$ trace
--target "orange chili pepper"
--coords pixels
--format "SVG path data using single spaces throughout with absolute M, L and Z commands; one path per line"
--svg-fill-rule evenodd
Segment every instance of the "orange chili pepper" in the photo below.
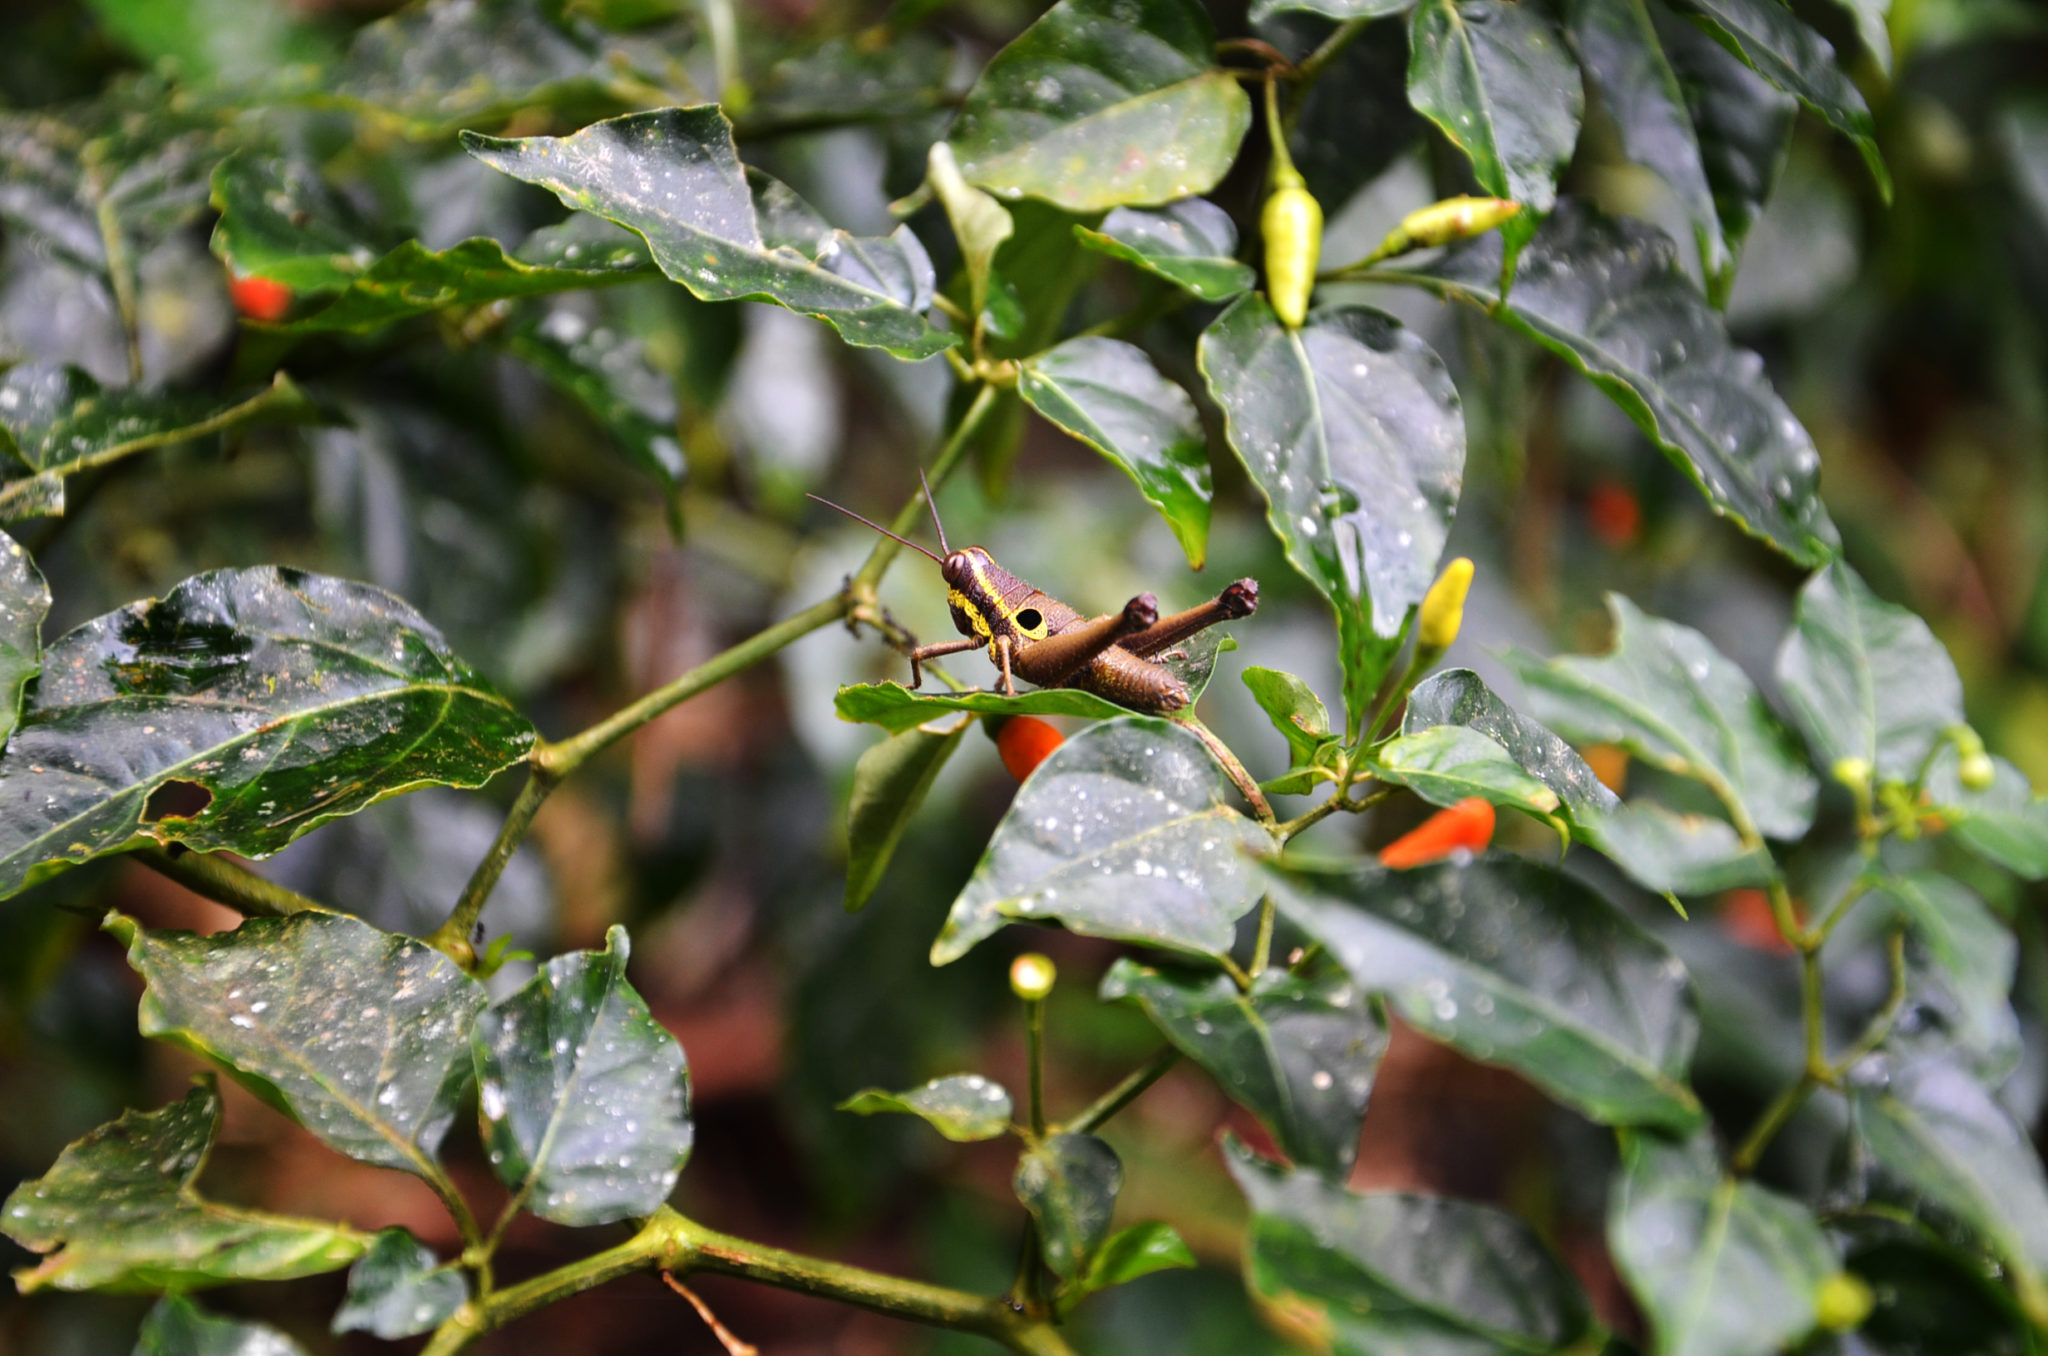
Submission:
M 1472 797 L 1439 811 L 1415 829 L 1384 847 L 1379 854 L 1381 865 L 1396 869 L 1407 869 L 1444 860 L 1461 851 L 1476 853 L 1489 846 L 1495 827 L 1496 817 L 1494 806 L 1484 799 Z
M 1064 736 L 1051 724 L 1031 716 L 1014 716 L 1005 721 L 995 737 L 999 754 L 1006 768 L 1020 783 L 1064 742 Z
M 230 297 L 237 311 L 247 318 L 261 322 L 273 323 L 282 319 L 288 311 L 292 300 L 292 289 L 287 285 L 271 279 L 253 276 L 233 276 L 230 281 Z

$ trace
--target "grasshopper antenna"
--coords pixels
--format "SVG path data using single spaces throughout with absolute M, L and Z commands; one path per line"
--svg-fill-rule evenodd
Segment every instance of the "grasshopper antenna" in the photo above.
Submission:
M 912 549 L 943 565 L 943 559 L 926 548 L 913 542 L 845 507 L 816 495 L 807 493 L 805 497 L 816 501 L 843 514 Z
M 942 523 L 937 511 L 934 497 L 923 469 L 919 468 L 920 481 L 942 551 L 949 555 L 951 554 Z

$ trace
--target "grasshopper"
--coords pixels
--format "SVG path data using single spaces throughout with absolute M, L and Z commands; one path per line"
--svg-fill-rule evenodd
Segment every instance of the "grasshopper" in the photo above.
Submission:
M 1067 687 L 1088 691 L 1120 705 L 1154 714 L 1184 709 L 1190 699 L 1186 683 L 1153 657 L 1213 624 L 1252 615 L 1259 599 L 1256 579 L 1238 579 L 1209 602 L 1163 618 L 1150 591 L 1131 598 L 1119 613 L 1089 618 L 1001 568 L 984 547 L 950 548 L 928 484 L 924 491 L 942 554 L 935 553 L 831 501 L 808 496 L 932 559 L 941 568 L 953 622 L 964 639 L 916 646 L 909 651 L 913 690 L 921 686 L 921 665 L 926 660 L 985 647 L 1000 673 L 1000 691 L 1014 697 L 1017 676 L 1043 688 Z

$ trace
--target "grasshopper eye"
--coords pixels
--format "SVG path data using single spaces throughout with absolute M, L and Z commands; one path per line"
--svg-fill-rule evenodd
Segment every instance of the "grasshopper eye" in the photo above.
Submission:
M 1021 628 L 1028 631 L 1039 627 L 1043 620 L 1041 612 L 1034 608 L 1025 608 L 1017 613 L 1015 617 L 1016 624 Z

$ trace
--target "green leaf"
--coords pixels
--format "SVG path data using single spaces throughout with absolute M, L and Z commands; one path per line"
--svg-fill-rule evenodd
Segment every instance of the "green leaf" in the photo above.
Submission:
M 876 725 L 895 734 L 935 720 L 951 712 L 966 711 L 985 716 L 1031 715 L 1107 719 L 1131 714 L 1127 709 L 1093 693 L 1071 688 L 1024 690 L 1012 698 L 990 691 L 915 693 L 895 682 L 843 686 L 835 698 L 835 708 L 843 720 Z M 1157 661 L 1188 686 L 1191 706 L 1205 689 L 1220 653 L 1237 648 L 1233 638 L 1212 627 L 1177 645 L 1178 656 Z
M 1835 561 L 1813 576 L 1799 592 L 1794 625 L 1778 654 L 1777 678 L 1795 717 L 1822 767 L 1850 757 L 1865 761 L 1882 781 L 1913 782 L 1947 729 L 1964 722 L 1962 683 L 1946 650 L 1916 614 L 1878 598 L 1846 563 Z
M 40 362 L 18 364 L 0 375 L 0 463 L 10 462 L 32 474 L 0 483 L 0 521 L 62 511 L 61 478 L 155 448 L 186 442 L 254 421 L 303 419 L 311 408 L 289 378 L 280 372 L 262 392 L 230 403 L 207 397 L 169 395 L 132 388 L 106 390 L 79 368 Z M 56 507 L 48 507 L 48 480 L 58 481 Z
M 0 762 L 0 794 L 17 808 L 0 820 L 0 896 L 63 867 L 153 841 L 264 857 L 328 820 L 424 785 L 478 786 L 528 755 L 533 727 L 448 650 L 439 634 L 400 600 L 379 589 L 276 566 L 195 575 L 159 600 L 141 602 L 82 625 L 48 647 L 37 688 Z
M 1069 1279 L 1085 1274 L 1107 1238 L 1116 1197 L 1122 1184 L 1123 1170 L 1115 1152 L 1101 1139 L 1089 1134 L 1059 1133 L 1024 1151 L 1013 1176 L 1014 1191 L 1038 1226 L 1040 1248 L 1047 1267 L 1060 1278 Z
M 1773 84 L 1796 97 L 1856 144 L 1887 203 L 1891 199 L 1892 184 L 1876 142 L 1870 112 L 1860 92 L 1837 64 L 1832 46 L 1777 0 L 1670 0 L 1672 7 L 1689 16 L 1726 48 Z
M 927 358 L 957 342 L 957 337 L 934 329 L 921 313 L 930 307 L 934 283 L 930 259 L 906 226 L 885 239 L 863 239 L 830 228 L 788 188 L 739 163 L 730 123 L 714 104 L 633 114 L 593 124 L 567 137 L 493 138 L 465 132 L 462 141 L 469 153 L 507 175 L 548 188 L 569 207 L 602 216 L 643 236 L 662 271 L 704 301 L 767 300 L 826 321 L 850 344 L 879 347 L 905 360 Z
M 1800 1203 L 1724 1173 L 1708 1137 L 1678 1143 L 1648 1134 L 1628 1137 L 1619 1181 L 1610 1206 L 1608 1238 L 1617 1263 L 1657 1334 L 1656 1350 L 1669 1356 L 1747 1356 L 1781 1350 L 1815 1328 L 1818 1287 L 1841 1269 L 1834 1250 L 1812 1214 Z
M 1660 41 L 1646 0 L 1570 0 L 1570 31 L 1585 72 L 1611 115 L 1626 158 L 1662 176 L 1693 226 L 1704 273 L 1713 279 L 1732 267 L 1732 255 L 1715 202 L 1699 140 L 1681 82 Z
M 1584 103 L 1580 72 L 1545 0 L 1502 5 L 1495 0 L 1422 0 L 1411 20 L 1408 88 L 1411 105 L 1436 125 L 1470 160 L 1477 183 L 1487 193 L 1521 203 L 1525 212 L 1504 229 L 1518 245 L 1556 202 L 1556 183 L 1576 144 Z
M 346 1298 L 332 1320 L 332 1332 L 366 1331 L 381 1339 L 393 1340 L 429 1331 L 447 1319 L 470 1298 L 467 1281 L 458 1266 L 441 1263 L 434 1253 L 403 1228 L 387 1228 L 376 1235 L 376 1240 L 350 1271 Z
M 1019 368 L 1018 393 L 1033 409 L 1069 434 L 1091 446 L 1124 472 L 1167 522 L 1194 569 L 1205 563 L 1210 514 L 1211 485 L 1206 439 L 1192 399 L 1178 385 L 1160 375 L 1144 351 L 1119 340 L 1078 336 L 1024 362 Z
M 257 276 L 283 283 L 300 295 L 345 289 L 383 253 L 371 226 L 306 163 L 244 149 L 222 161 L 211 175 L 211 205 L 221 214 L 211 240 L 212 251 L 238 276 Z
M 1269 832 L 1228 805 L 1229 784 L 1202 741 L 1177 723 L 1155 718 L 1126 716 L 1090 727 L 1055 749 L 1020 789 L 931 949 L 933 964 L 948 964 L 1013 920 L 1059 921 L 1075 932 L 1211 955 L 1229 950 L 1238 920 L 1257 902 L 1263 888 L 1251 855 L 1274 850 Z
M 865 906 L 882 879 L 905 830 L 921 806 L 941 770 L 959 746 L 972 718 L 960 717 L 942 732 L 916 727 L 897 732 L 864 752 L 856 764 L 848 806 L 848 860 L 845 908 L 854 912 Z
M 2030 880 L 2048 879 L 2048 798 L 2035 795 L 2025 774 L 2007 760 L 1993 756 L 1995 775 L 1991 787 L 1976 791 L 1961 785 L 1957 750 L 1951 743 L 1938 752 L 1926 780 L 1926 797 L 1933 812 L 1949 825 L 1954 838 L 1972 851 Z
M 1213 64 L 1213 26 L 1196 0 L 1062 0 L 994 57 L 973 86 L 948 137 L 967 179 L 1005 198 L 1038 197 L 1075 212 L 1163 204 L 1210 191 L 1228 171 L 1251 120 L 1250 101 L 1234 77 Z
M 109 913 L 103 927 L 126 945 L 129 963 L 147 984 L 137 1018 L 142 1035 L 176 1043 L 223 1065 L 231 1075 L 340 1152 L 359 1161 L 437 1179 L 436 1155 L 469 1078 L 468 1032 L 486 997 L 482 986 L 439 952 L 413 939 L 382 931 L 349 915 L 322 913 L 248 919 L 234 930 L 202 937 L 187 932 L 149 931 L 122 914 Z
M 1811 438 L 1765 379 L 1757 356 L 1732 344 L 1721 322 L 1680 267 L 1671 241 L 1646 224 L 1608 219 L 1586 204 L 1563 202 L 1520 257 L 1516 284 L 1505 304 L 1499 304 L 1500 241 L 1483 237 L 1411 272 L 1375 270 L 1480 306 L 1574 366 L 1620 406 L 1700 488 L 1714 510 L 1803 564 L 1818 565 L 1833 556 L 1839 540 L 1816 491 L 1820 459 Z
M 1321 963 L 1300 974 L 1272 967 L 1255 977 L 1250 993 L 1242 992 L 1227 974 L 1155 969 L 1123 957 L 1105 974 L 1099 994 L 1104 1001 L 1124 1001 L 1142 1009 L 1174 1046 L 1210 1073 L 1228 1096 L 1258 1116 L 1284 1152 L 1297 1163 L 1343 1175 L 1355 1161 L 1360 1131 L 1389 1032 L 1365 997 L 1338 967 Z
M 1299 331 L 1284 328 L 1264 298 L 1256 294 L 1239 299 L 1210 325 L 1200 340 L 1197 361 L 1222 412 L 1228 440 L 1268 503 L 1268 519 L 1295 569 L 1323 593 L 1337 614 L 1348 726 L 1354 734 L 1398 645 L 1403 619 L 1431 585 L 1462 485 L 1466 433 L 1456 391 L 1438 355 L 1391 317 L 1364 307 L 1319 308 Z
M 1887 1228 L 1871 1241 L 1858 1240 L 1849 1257 L 1847 1270 L 1870 1286 L 1878 1304 L 1853 1337 L 1856 1356 L 1923 1356 L 1937 1351 L 1949 1356 L 2013 1356 L 2033 1350 L 2026 1320 L 2013 1298 L 1978 1258 L 1934 1238 L 1924 1229 L 1895 1234 Z
M 1389 783 L 1405 786 L 1429 802 L 1448 807 L 1470 797 L 1482 798 L 1495 805 L 1518 809 L 1538 817 L 1547 817 L 1561 806 L 1558 794 L 1525 770 L 1501 745 L 1473 728 L 1459 725 L 1442 725 L 1390 739 L 1374 750 L 1370 760 L 1375 775 Z
M 929 155 L 928 181 L 944 208 L 961 251 L 971 286 L 971 313 L 979 317 L 987 306 L 994 258 L 1001 245 L 1015 232 L 1011 216 L 992 196 L 968 184 L 962 176 L 949 145 L 943 141 L 933 143 Z
M 633 462 L 671 488 L 683 482 L 687 466 L 678 438 L 678 402 L 672 380 L 649 365 L 642 341 L 609 324 L 592 325 L 570 310 L 555 310 L 515 327 L 505 336 L 506 349 L 535 370 L 555 388 L 581 405 L 613 438 Z
M 1684 966 L 1583 884 L 1518 857 L 1488 856 L 1469 862 L 1390 871 L 1371 865 L 1266 870 L 1282 913 L 1326 946 L 1361 988 L 1384 996 L 1392 1012 L 1424 1034 L 1476 1059 L 1514 1069 L 1562 1102 L 1601 1123 L 1690 1129 L 1704 1120 L 1699 1102 L 1684 1081 L 1698 1028 Z
M 1333 740 L 1326 708 L 1313 691 L 1298 677 L 1279 670 L 1251 665 L 1243 671 L 1242 680 L 1289 746 L 1291 768 L 1304 768 L 1312 765 L 1318 751 Z
M 1250 11 L 1251 22 L 1262 23 L 1277 15 L 1287 13 L 1312 13 L 1340 21 L 1400 14 L 1410 9 L 1417 0 L 1253 0 Z
M 671 1192 L 692 1145 L 687 1064 L 681 1046 L 653 1017 L 624 974 L 631 947 L 624 927 L 613 925 L 602 952 L 576 952 L 551 959 L 524 987 L 479 1015 L 471 1033 L 483 1137 L 493 1169 L 526 1210 L 556 1223 L 583 1227 L 651 1214 Z
M 1858 38 L 1888 79 L 1893 73 L 1893 55 L 1888 23 L 1891 0 L 1836 0 L 1837 4 L 1854 16 Z
M 1761 886 L 1778 878 L 1775 862 L 1765 847 L 1746 845 L 1732 826 L 1719 818 L 1674 811 L 1656 803 L 1637 800 L 1582 820 L 1585 838 L 1639 884 L 1650 890 L 1682 895 L 1711 894 L 1743 886 Z
M 1573 748 L 1541 724 L 1513 710 L 1470 669 L 1440 671 L 1416 686 L 1409 694 L 1404 717 L 1403 732 L 1411 735 L 1436 726 L 1455 725 L 1474 729 L 1505 749 L 1518 765 L 1552 791 L 1580 826 L 1620 803 Z
M 195 1186 L 219 1127 L 220 1098 L 211 1076 L 202 1076 L 183 1099 L 155 1112 L 130 1111 L 68 1146 L 44 1176 L 18 1185 L 0 1209 L 0 1230 L 27 1250 L 47 1255 L 35 1268 L 16 1272 L 15 1281 L 24 1293 L 38 1289 L 147 1291 L 319 1274 L 346 1266 L 369 1246 L 371 1237 L 338 1223 L 294 1218 L 218 1204 L 201 1197 Z
M 34 561 L 14 539 L 0 532 L 0 748 L 4 745 L 19 720 L 25 686 L 42 669 L 41 628 L 51 603 L 50 591 Z
M 755 89 L 755 98 L 743 122 L 749 133 L 842 124 L 863 114 L 890 119 L 910 119 L 948 106 L 948 85 L 956 54 L 954 46 L 938 34 L 909 31 L 908 24 L 891 24 L 886 44 L 869 41 L 867 32 L 800 45 L 770 69 Z
M 280 1331 L 265 1324 L 210 1315 L 181 1295 L 171 1294 L 156 1303 L 144 1321 L 132 1356 L 304 1356 L 304 1349 Z
M 1245 1269 L 1251 1290 L 1266 1301 L 1303 1318 L 1337 1356 L 1377 1356 L 1397 1352 L 1425 1356 L 1481 1356 L 1492 1353 L 1561 1353 L 1586 1334 L 1592 1324 L 1586 1300 L 1569 1272 L 1523 1221 L 1496 1209 L 1459 1201 L 1395 1192 L 1354 1193 L 1310 1170 L 1291 1171 L 1260 1160 L 1231 1136 L 1224 1141 L 1226 1162 L 1253 1210 Z
M 1183 1238 L 1171 1225 L 1154 1221 L 1131 1226 L 1110 1236 L 1091 1256 L 1085 1272 L 1061 1288 L 1057 1308 L 1065 1313 L 1086 1296 L 1164 1270 L 1196 1267 L 1199 1263 Z
M 1009 1131 L 1013 1109 L 1012 1096 L 1000 1085 L 976 1073 L 936 1078 L 917 1088 L 894 1094 L 879 1088 L 865 1089 L 840 1104 L 838 1109 L 861 1115 L 899 1113 L 919 1116 L 946 1138 L 959 1143 L 998 1138 Z
M 1202 300 L 1222 302 L 1251 289 L 1256 283 L 1255 271 L 1235 258 L 1238 246 L 1236 228 L 1227 212 L 1205 199 L 1191 198 L 1157 209 L 1119 207 L 1109 213 L 1094 230 L 1077 224 L 1073 233 L 1082 244 L 1178 285 Z
M 1953 1029 L 1944 1034 L 1957 1048 L 1983 1057 L 1996 1068 L 2008 1067 L 2019 1042 L 2018 1024 L 2009 999 L 2015 979 L 2018 951 L 2015 935 L 1970 888 L 1949 877 L 1928 872 L 1915 872 L 1886 878 L 1874 892 L 1879 906 L 1907 928 L 1938 977 L 1948 1002 L 1953 1004 Z
M 1770 712 L 1753 681 L 1696 630 L 1645 614 L 1618 593 L 1608 597 L 1615 624 L 1613 649 L 1605 657 L 1565 656 L 1546 662 L 1519 650 L 1505 657 L 1524 683 L 1537 718 L 1576 742 L 1617 744 L 1648 763 L 1709 786 L 1738 825 L 1784 841 L 1801 837 L 1812 821 L 1819 786 L 1795 742 Z

